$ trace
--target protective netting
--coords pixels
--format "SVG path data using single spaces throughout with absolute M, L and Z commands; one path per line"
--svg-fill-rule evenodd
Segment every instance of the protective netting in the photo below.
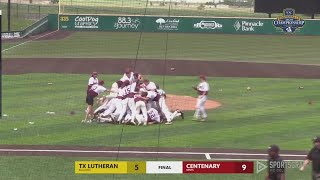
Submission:
M 65 14 L 118 14 L 135 15 L 139 15 L 144 14 L 144 9 L 147 4 L 148 8 L 146 12 L 147 15 L 168 15 L 169 7 L 170 6 L 170 11 L 171 15 L 180 16 L 266 16 L 261 14 L 262 15 L 253 14 L 253 1 L 248 1 L 240 3 L 232 2 L 226 2 L 218 0 L 214 1 L 198 0 L 166 0 L 164 1 L 156 0 L 95 0 L 91 1 L 77 0 L 61 0 L 59 4 L 60 4 L 60 13 Z

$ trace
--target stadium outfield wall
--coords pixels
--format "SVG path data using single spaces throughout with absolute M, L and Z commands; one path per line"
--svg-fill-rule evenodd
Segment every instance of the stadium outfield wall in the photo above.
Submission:
M 308 35 L 320 35 L 320 20 L 309 20 L 295 19 L 291 21 L 286 19 L 258 18 L 220 18 L 216 17 L 212 18 L 206 17 L 176 17 L 154 16 L 111 16 L 89 15 L 55 15 L 51 14 L 49 17 L 49 26 L 51 30 L 59 29 L 60 30 L 85 31 L 91 31 L 132 32 L 165 32 L 188 33 L 213 33 L 236 34 L 265 34 L 276 35 L 285 34 Z M 292 24 L 299 26 L 299 28 L 287 28 L 292 26 Z

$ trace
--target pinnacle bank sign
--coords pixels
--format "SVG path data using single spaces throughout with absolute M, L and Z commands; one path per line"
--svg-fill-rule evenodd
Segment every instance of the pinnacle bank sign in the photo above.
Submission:
M 257 21 L 241 20 L 242 21 L 237 20 L 234 24 L 234 27 L 236 31 L 251 32 L 255 32 L 257 28 L 265 26 L 263 25 L 265 24 L 261 21 Z

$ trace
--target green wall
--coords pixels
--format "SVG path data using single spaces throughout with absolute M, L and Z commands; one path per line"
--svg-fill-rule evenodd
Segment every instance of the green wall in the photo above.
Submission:
M 59 15 L 59 26 L 60 30 L 71 30 L 94 31 L 122 31 L 141 32 L 139 31 L 148 32 L 168 32 L 191 33 L 214 33 L 237 34 L 286 34 L 309 35 L 320 35 L 320 20 L 304 20 L 304 26 L 291 33 L 286 33 L 281 29 L 274 26 L 272 22 L 276 19 L 242 18 L 210 18 L 188 17 L 169 17 L 137 16 L 105 16 L 83 15 Z M 50 29 L 55 29 L 58 25 L 56 15 L 49 15 L 49 21 L 55 21 L 49 24 Z

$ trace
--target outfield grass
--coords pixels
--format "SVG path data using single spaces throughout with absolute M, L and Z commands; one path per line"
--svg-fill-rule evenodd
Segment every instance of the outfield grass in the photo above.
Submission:
M 201 180 L 205 179 L 220 180 L 259 180 L 263 179 L 266 174 L 266 170 L 258 174 L 246 175 L 222 175 L 214 174 L 216 175 L 205 174 L 183 175 L 182 174 L 174 175 L 160 175 L 162 174 L 154 175 L 83 175 L 74 175 L 74 161 L 81 160 L 102 160 L 111 161 L 116 159 L 110 158 L 90 158 L 46 157 L 1 157 L 0 160 L 0 170 L 1 178 L 9 180 L 14 179 L 37 180 L 54 180 L 58 179 L 77 180 L 82 180 L 91 179 L 100 180 L 113 179 L 117 180 L 121 179 L 132 180 L 145 180 L 149 179 L 168 180 L 174 179 L 177 180 Z M 287 179 L 291 180 L 295 180 L 310 179 L 310 166 L 306 171 L 300 172 L 296 169 L 286 169 L 286 175 Z M 120 160 L 129 161 L 134 159 L 118 159 Z M 143 159 L 144 161 L 149 160 L 157 160 L 155 159 Z
M 282 149 L 290 149 L 307 150 L 311 147 L 310 139 L 319 133 L 318 122 L 320 117 L 318 110 L 320 106 L 317 102 L 320 97 L 318 90 L 320 84 L 319 80 L 269 79 L 231 78 L 208 78 L 213 90 L 209 99 L 215 99 L 222 103 L 222 107 L 218 109 L 209 111 L 209 119 L 207 123 L 191 122 L 192 112 L 186 112 L 186 120 L 177 120 L 173 126 L 156 125 L 145 127 L 124 126 L 121 145 L 129 147 L 134 146 L 191 147 L 234 148 L 265 149 L 269 145 L 274 143 L 280 145 Z M 4 75 L 3 80 L 3 112 L 9 116 L 2 119 L 0 128 L 1 144 L 37 144 L 70 145 L 109 146 L 118 146 L 120 141 L 122 126 L 107 124 L 103 125 L 93 124 L 81 124 L 80 122 L 84 117 L 85 102 L 84 104 L 86 83 L 88 76 L 82 75 L 47 74 L 28 74 L 24 75 Z M 166 91 L 171 94 L 194 95 L 190 87 L 198 81 L 195 77 L 166 77 L 165 83 Z M 109 85 L 120 76 L 101 76 Z M 162 82 L 162 78 L 157 76 L 149 77 L 156 82 Z M 46 111 L 54 111 L 57 115 L 47 115 Z M 307 104 L 310 99 L 316 102 L 312 105 Z M 246 86 L 251 86 L 253 91 L 247 91 Z M 301 85 L 305 86 L 304 91 L 297 88 Z M 76 111 L 75 115 L 69 115 L 69 111 Z M 49 82 L 55 83 L 51 86 L 46 84 Z M 30 126 L 30 121 L 36 123 Z M 18 128 L 17 132 L 12 130 Z
M 219 61 L 217 60 L 230 61 L 267 62 L 280 63 L 313 64 L 320 64 L 320 51 L 317 50 L 320 45 L 320 36 L 282 36 L 260 35 L 234 35 L 212 34 L 181 34 L 171 33 L 168 38 L 168 46 L 167 59 L 174 59 L 207 60 Z M 74 34 L 62 40 L 34 41 L 12 49 L 3 53 L 3 58 L 28 57 L 62 57 L 115 58 L 135 58 L 137 51 L 139 40 L 139 33 L 111 32 L 75 32 Z M 166 33 L 143 33 L 138 58 L 164 59 L 166 47 Z M 5 48 L 16 44 L 4 43 Z

